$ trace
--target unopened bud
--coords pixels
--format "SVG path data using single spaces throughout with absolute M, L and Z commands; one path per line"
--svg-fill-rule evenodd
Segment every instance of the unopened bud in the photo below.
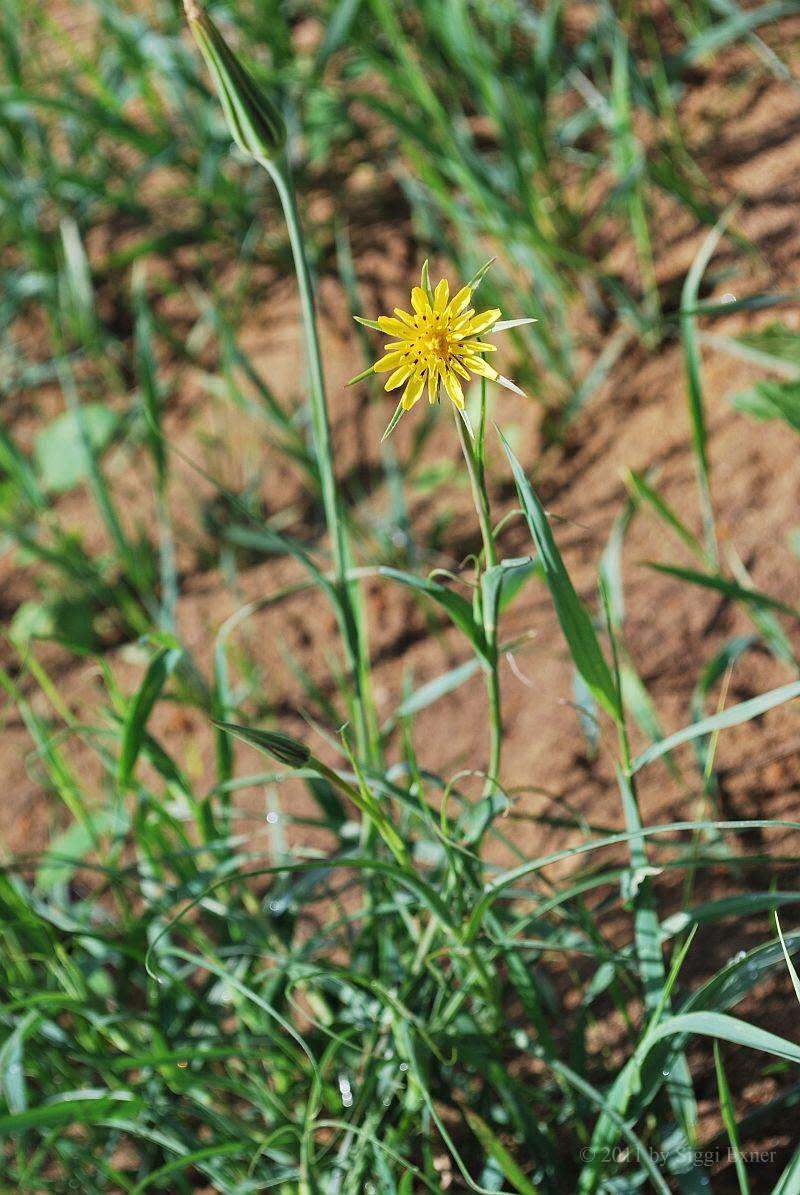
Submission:
M 191 29 L 212 75 L 234 141 L 246 153 L 257 158 L 269 158 L 282 148 L 286 137 L 284 121 L 279 111 L 231 49 L 214 23 L 198 0 L 184 0 L 184 9 Z
M 301 742 L 291 736 L 278 732 L 269 732 L 222 721 L 214 720 L 214 724 L 220 729 L 235 736 L 270 755 L 284 765 L 293 768 L 304 768 L 312 759 L 310 750 Z

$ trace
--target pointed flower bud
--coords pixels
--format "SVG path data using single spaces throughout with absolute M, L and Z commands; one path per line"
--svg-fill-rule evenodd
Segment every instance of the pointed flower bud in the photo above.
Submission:
M 228 45 L 214 23 L 198 0 L 184 0 L 184 7 L 190 27 L 212 75 L 234 141 L 246 153 L 257 158 L 270 158 L 283 147 L 286 135 L 283 119 L 276 106 L 259 86 Z
M 233 735 L 270 755 L 284 765 L 294 768 L 302 768 L 311 763 L 316 763 L 307 747 L 303 743 L 291 736 L 278 732 L 270 732 L 214 719 L 213 723 L 221 730 Z

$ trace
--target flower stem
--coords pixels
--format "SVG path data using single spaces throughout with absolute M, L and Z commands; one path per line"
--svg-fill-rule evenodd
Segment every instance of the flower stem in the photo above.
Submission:
M 360 590 L 349 574 L 352 564 L 345 519 L 340 506 L 333 463 L 331 432 L 325 395 L 324 378 L 311 279 L 297 206 L 295 192 L 288 163 L 259 157 L 259 164 L 268 172 L 274 183 L 281 203 L 292 251 L 299 293 L 309 375 L 311 421 L 315 454 L 319 471 L 323 508 L 331 541 L 336 591 L 339 602 L 345 651 L 355 687 L 355 732 L 359 754 L 373 763 L 379 762 L 379 737 L 371 683 L 365 614 Z
M 458 433 L 470 480 L 473 499 L 479 522 L 483 544 L 484 572 L 496 566 L 497 560 L 484 467 L 484 439 L 486 415 L 486 382 L 482 379 L 480 420 L 477 440 L 474 446 L 464 420 L 454 406 L 453 410 Z M 502 724 L 501 701 L 498 666 L 496 608 L 489 609 L 481 602 L 484 631 L 489 651 L 490 662 L 486 672 L 487 693 L 490 722 L 490 752 L 484 796 L 490 796 L 499 781 L 502 744 Z

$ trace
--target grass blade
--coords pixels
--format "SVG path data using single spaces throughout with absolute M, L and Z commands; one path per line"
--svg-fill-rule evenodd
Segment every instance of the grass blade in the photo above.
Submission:
M 619 695 L 610 670 L 601 649 L 592 621 L 574 589 L 552 534 L 546 514 L 503 433 L 498 432 L 513 470 L 518 496 L 537 549 L 538 557 L 546 579 L 560 625 L 576 667 L 599 704 L 618 722 L 622 716 Z
M 136 763 L 145 738 L 146 724 L 154 706 L 163 688 L 183 654 L 181 649 L 165 647 L 159 649 L 150 662 L 140 686 L 129 705 L 123 722 L 121 746 L 118 764 L 117 779 L 121 789 L 129 787 Z
M 800 682 L 792 682 L 785 685 L 733 706 L 690 725 L 653 744 L 632 761 L 630 771 L 632 775 L 667 752 L 684 743 L 748 721 L 783 703 L 800 697 Z
M 741 1152 L 732 1098 L 722 1060 L 719 1043 L 714 1041 L 714 1058 L 720 1102 L 720 1109 L 725 1127 L 729 1138 L 730 1148 L 733 1152 L 736 1171 L 740 1191 L 740 1195 L 749 1195 L 749 1186 L 746 1172 Z

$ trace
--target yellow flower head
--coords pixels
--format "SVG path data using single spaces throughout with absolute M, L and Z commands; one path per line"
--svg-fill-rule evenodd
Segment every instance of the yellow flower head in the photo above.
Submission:
M 438 401 L 441 385 L 458 410 L 465 408 L 462 382 L 473 374 L 495 381 L 520 394 L 520 390 L 484 359 L 485 354 L 496 351 L 496 346 L 481 339 L 482 334 L 533 321 L 526 320 L 499 322 L 500 309 L 490 309 L 477 313 L 471 303 L 474 290 L 485 271 L 481 270 L 473 284 L 463 286 L 451 299 L 448 281 L 443 278 L 432 292 L 427 281 L 427 262 L 423 268 L 422 285 L 413 287 L 411 294 L 412 313 L 395 307 L 393 316 L 382 316 L 376 321 L 359 320 L 393 338 L 384 345 L 384 355 L 356 381 L 370 373 L 389 373 L 384 390 L 391 391 L 404 386 L 397 413 L 411 409 L 426 389 L 430 403 Z
M 395 338 L 384 346 L 385 355 L 372 367 L 375 373 L 390 372 L 384 388 L 391 391 L 405 384 L 401 400 L 402 409 L 408 410 L 418 401 L 426 386 L 430 403 L 436 402 L 442 383 L 447 394 L 459 409 L 463 408 L 464 396 L 460 379 L 468 380 L 472 372 L 494 381 L 500 375 L 482 356 L 496 347 L 477 338 L 490 330 L 502 314 L 497 308 L 477 314 L 470 304 L 473 290 L 465 285 L 450 299 L 448 280 L 442 279 L 434 290 L 433 301 L 422 287 L 414 287 L 411 294 L 413 314 L 396 307 L 394 317 L 382 316 L 377 321 L 380 331 Z

